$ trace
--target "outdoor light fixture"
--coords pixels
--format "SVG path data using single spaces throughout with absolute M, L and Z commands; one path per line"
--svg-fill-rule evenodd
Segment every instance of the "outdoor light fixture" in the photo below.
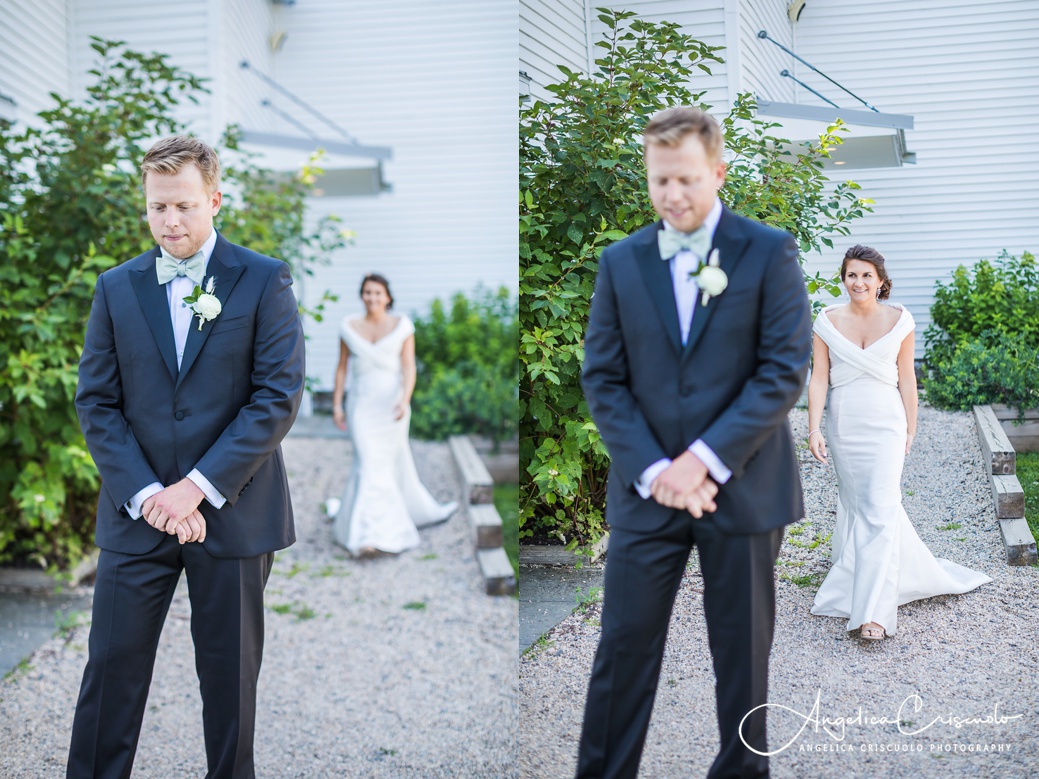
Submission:
M 806 4 L 806 0 L 792 0 L 788 7 L 788 15 L 791 22 L 794 23 L 798 21 L 800 16 L 803 11 Z

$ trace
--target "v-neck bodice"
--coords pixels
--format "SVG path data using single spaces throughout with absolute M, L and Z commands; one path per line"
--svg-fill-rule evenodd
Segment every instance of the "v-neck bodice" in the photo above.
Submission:
M 369 340 L 351 325 L 352 319 L 348 317 L 343 319 L 340 330 L 340 336 L 350 350 L 349 369 L 352 377 L 374 372 L 392 374 L 397 377 L 401 372 L 401 350 L 406 339 L 414 333 L 414 325 L 408 317 L 401 315 L 396 325 L 386 334 L 374 342 Z
M 903 307 L 897 304 L 887 304 L 902 311 L 893 328 L 880 338 L 864 348 L 853 342 L 838 331 L 826 313 L 837 307 L 832 306 L 825 309 L 817 316 L 813 329 L 829 347 L 830 366 L 829 384 L 834 388 L 863 377 L 874 379 L 893 386 L 898 386 L 897 357 L 902 341 L 916 327 L 912 315 Z

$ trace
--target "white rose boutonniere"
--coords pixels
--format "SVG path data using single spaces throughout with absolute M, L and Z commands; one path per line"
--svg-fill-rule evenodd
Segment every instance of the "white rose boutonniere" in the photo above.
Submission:
M 199 328 L 200 332 L 205 322 L 214 320 L 221 312 L 222 308 L 220 301 L 215 295 L 215 278 L 211 275 L 204 290 L 196 284 L 193 294 L 183 299 L 199 319 Z
M 719 250 L 715 247 L 710 254 L 707 263 L 702 263 L 696 272 L 690 273 L 690 277 L 694 278 L 702 293 L 701 304 L 705 306 L 710 298 L 721 294 L 728 287 L 728 276 L 719 266 L 720 262 Z

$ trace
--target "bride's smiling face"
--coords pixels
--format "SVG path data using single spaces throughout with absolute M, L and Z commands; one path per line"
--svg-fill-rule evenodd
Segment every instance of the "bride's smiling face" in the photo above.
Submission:
M 361 293 L 361 298 L 367 312 L 372 313 L 384 312 L 388 308 L 390 301 L 389 295 L 385 287 L 381 284 L 375 281 L 368 281 L 364 283 Z
M 863 260 L 853 259 L 847 261 L 842 281 L 852 301 L 877 299 L 879 288 L 882 282 L 873 264 Z

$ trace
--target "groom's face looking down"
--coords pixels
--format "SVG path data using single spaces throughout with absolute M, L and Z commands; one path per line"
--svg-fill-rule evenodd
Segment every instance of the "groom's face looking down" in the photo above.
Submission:
M 195 164 L 188 164 L 175 174 L 150 173 L 146 178 L 145 191 L 149 224 L 154 240 L 170 254 L 180 260 L 190 257 L 198 251 L 212 232 L 214 216 L 219 212 L 221 201 L 221 192 L 207 192 L 200 170 Z
M 690 129 L 683 133 L 684 127 L 666 128 L 660 135 L 654 134 L 654 124 L 674 113 L 693 112 L 692 119 L 713 123 L 714 120 L 701 114 L 695 109 L 670 109 L 657 116 L 647 127 L 645 137 L 645 158 L 649 195 L 655 211 L 664 221 L 679 231 L 689 233 L 699 228 L 714 204 L 718 192 L 725 180 L 725 165 L 721 158 L 721 134 L 716 124 L 700 130 Z

